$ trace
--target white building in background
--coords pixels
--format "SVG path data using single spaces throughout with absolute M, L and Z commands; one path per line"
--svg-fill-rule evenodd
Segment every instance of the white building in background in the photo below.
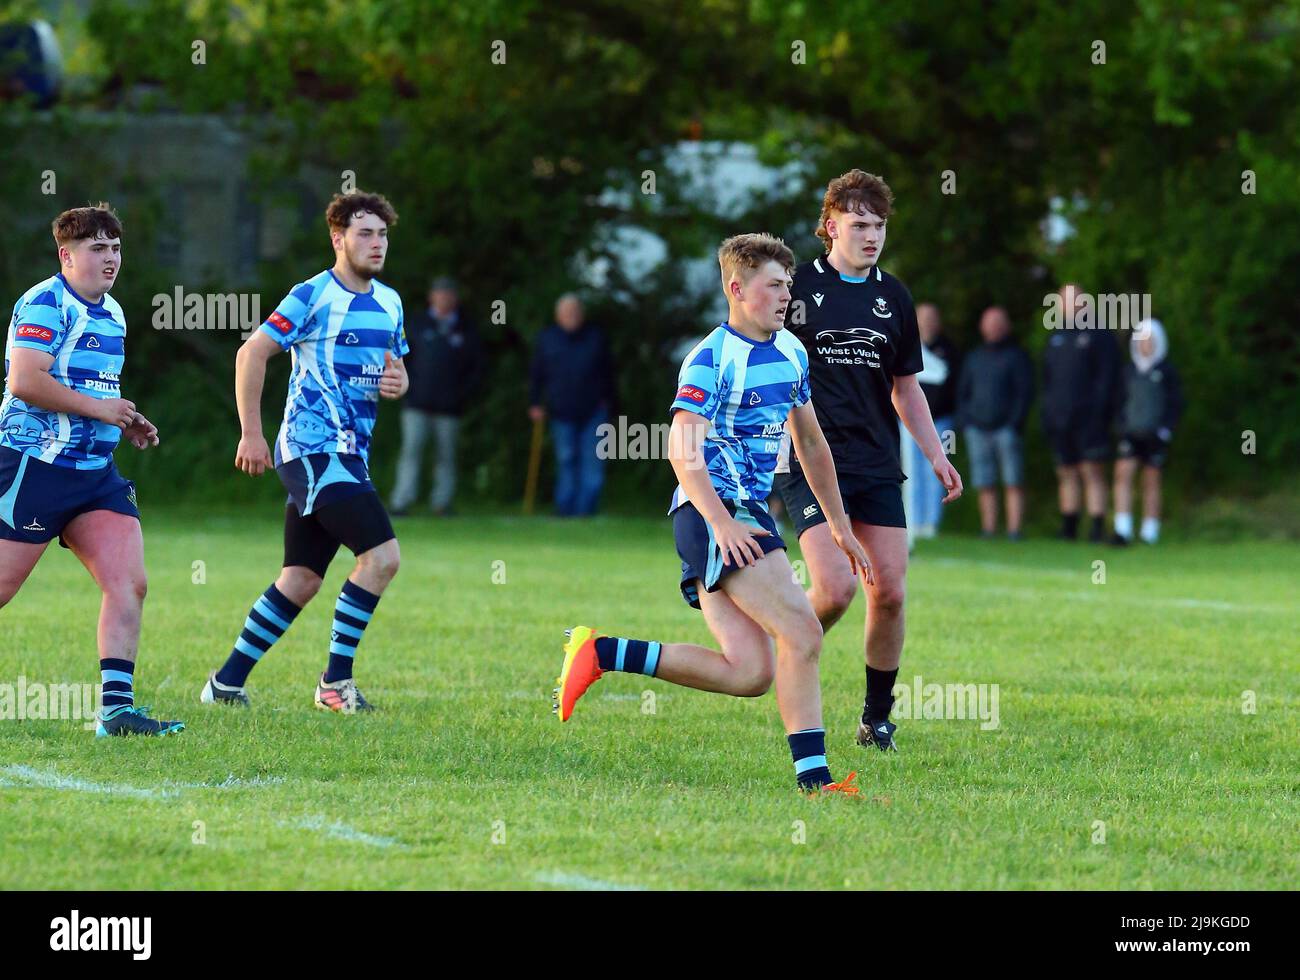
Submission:
M 725 221 L 751 211 L 756 198 L 787 199 L 810 187 L 811 167 L 799 160 L 775 168 L 760 162 L 756 146 L 737 142 L 680 142 L 667 155 L 666 172 L 653 174 L 655 195 L 652 206 L 661 210 L 664 201 L 680 201 Z M 660 236 L 632 221 L 607 223 L 600 231 L 612 243 L 616 258 L 578 259 L 577 280 L 594 291 L 611 290 L 611 264 L 617 262 L 620 278 L 635 281 L 649 275 L 670 259 L 667 245 Z M 705 254 L 678 260 L 690 299 L 708 299 L 711 318 L 724 319 L 728 308 L 718 286 L 718 267 L 712 250 Z M 596 202 L 602 207 L 632 211 L 633 194 L 641 193 L 644 179 L 632 190 L 606 190 Z M 684 338 L 680 352 L 672 351 L 679 361 L 699 338 Z M 620 297 L 632 301 L 634 296 Z

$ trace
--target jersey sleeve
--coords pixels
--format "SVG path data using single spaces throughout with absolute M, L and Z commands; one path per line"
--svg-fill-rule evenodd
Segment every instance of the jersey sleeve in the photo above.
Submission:
M 899 349 L 894 362 L 893 371 L 894 376 L 919 374 L 923 368 L 923 362 L 919 332 L 915 310 L 911 295 L 904 287 L 901 291 L 902 320 L 900 330 Z
M 807 404 L 811 398 L 809 359 L 801 344 L 796 353 L 796 360 L 799 367 L 799 377 L 795 386 L 793 403 L 794 407 L 800 407 Z
M 404 327 L 404 310 L 399 297 L 397 299 L 397 308 L 398 314 L 394 340 L 394 349 L 397 357 L 404 357 L 410 353 L 410 348 L 407 339 Z
M 716 350 L 712 345 L 705 345 L 692 352 L 684 362 L 680 371 L 677 392 L 669 410 L 670 415 L 680 409 L 702 416 L 711 421 L 716 417 L 721 403 L 722 388 Z
M 12 323 L 14 348 L 32 349 L 53 355 L 58 352 L 66 332 L 61 310 L 53 291 L 47 290 L 30 300 L 16 311 Z
M 307 282 L 297 285 L 281 302 L 261 326 L 260 331 L 275 340 L 283 350 L 287 350 L 307 336 L 310 331 L 310 306 L 312 287 Z

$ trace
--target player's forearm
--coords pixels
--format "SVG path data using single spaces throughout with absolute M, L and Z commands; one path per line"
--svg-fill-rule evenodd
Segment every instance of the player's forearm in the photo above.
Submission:
M 9 378 L 9 387 L 12 394 L 30 406 L 51 412 L 82 416 L 88 418 L 97 418 L 98 399 L 78 392 L 58 382 L 47 371 L 31 371 Z
M 917 384 L 901 389 L 896 387 L 893 394 L 893 404 L 900 418 L 921 449 L 926 459 L 932 461 L 938 456 L 943 455 L 942 445 L 934 425 L 927 401 L 923 392 Z
M 670 447 L 670 461 L 680 484 L 688 499 L 713 528 L 730 515 L 714 488 L 703 460 L 698 454 L 690 454 L 674 451 L 675 447 Z
M 250 355 L 249 348 L 241 348 L 236 360 L 235 381 L 236 401 L 242 435 L 262 436 L 261 399 L 265 381 L 266 361 Z
M 809 486 L 831 525 L 841 527 L 849 527 L 849 522 L 838 487 L 838 480 L 830 449 L 823 435 L 811 445 L 795 445 L 795 451 Z

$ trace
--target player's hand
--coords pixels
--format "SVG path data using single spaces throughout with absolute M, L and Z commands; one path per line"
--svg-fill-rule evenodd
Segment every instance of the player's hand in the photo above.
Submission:
M 398 399 L 405 394 L 409 386 L 409 379 L 404 364 L 400 358 L 394 359 L 391 352 L 385 351 L 384 371 L 379 381 L 379 392 L 382 397 L 389 399 Z
M 932 464 L 934 473 L 947 492 L 946 496 L 942 499 L 942 503 L 946 504 L 954 501 L 962 495 L 964 489 L 960 475 L 956 469 L 944 455 L 940 455 L 939 459 Z
M 133 402 L 120 398 L 111 398 L 98 401 L 96 419 L 125 430 L 132 424 L 137 413 Z
M 534 422 L 545 422 L 546 412 L 544 407 L 535 405 L 529 407 L 528 412 L 529 418 Z
M 834 542 L 849 559 L 855 577 L 861 575 L 867 585 L 874 585 L 875 581 L 872 565 L 861 543 L 853 533 L 851 526 L 838 527 L 832 524 L 830 528 Z
M 123 435 L 130 443 L 140 450 L 159 445 L 158 429 L 144 416 L 136 411 L 131 425 L 124 430 Z
M 765 556 L 755 537 L 768 536 L 769 532 L 763 529 L 746 525 L 729 516 L 725 521 L 713 529 L 715 541 L 724 559 L 724 563 L 740 567 L 755 564 Z
M 244 435 L 238 445 L 235 461 L 235 467 L 252 476 L 260 476 L 266 469 L 274 467 L 273 459 L 268 445 L 264 437 L 260 435 Z

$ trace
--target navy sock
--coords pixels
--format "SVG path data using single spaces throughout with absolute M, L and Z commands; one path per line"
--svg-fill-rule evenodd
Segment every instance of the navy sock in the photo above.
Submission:
M 888 719 L 894 702 L 892 692 L 898 673 L 898 668 L 886 671 L 873 668 L 868 665 L 866 669 L 866 695 L 862 720 L 868 723 L 884 721 Z
M 655 676 L 662 648 L 660 643 L 653 641 L 645 641 L 614 637 L 601 637 L 596 640 L 596 651 L 601 671 L 621 671 Z
M 255 603 L 249 613 L 242 630 L 226 663 L 217 673 L 216 681 L 227 686 L 242 687 L 251 671 L 260 659 L 283 634 L 301 610 L 295 606 L 272 584 Z
M 379 595 L 372 594 L 346 579 L 336 603 L 329 651 L 330 655 L 324 680 L 327 684 L 353 677 L 353 665 L 356 649 L 380 599 Z
M 1062 524 L 1061 533 L 1062 537 L 1073 540 L 1077 537 L 1078 532 L 1079 514 L 1075 512 L 1073 513 L 1062 513 Z
M 825 754 L 825 733 L 823 728 L 814 728 L 800 731 L 787 736 L 793 758 L 798 784 L 801 789 L 813 789 L 833 782 Z
M 102 690 L 101 705 L 105 713 L 111 713 L 116 709 L 134 704 L 133 681 L 134 662 L 116 658 L 104 658 L 100 660 Z

